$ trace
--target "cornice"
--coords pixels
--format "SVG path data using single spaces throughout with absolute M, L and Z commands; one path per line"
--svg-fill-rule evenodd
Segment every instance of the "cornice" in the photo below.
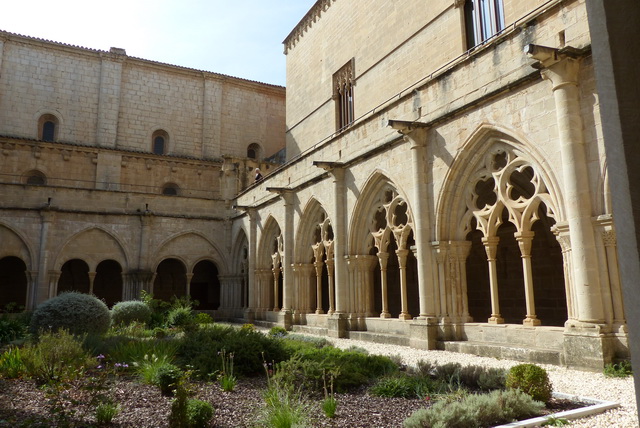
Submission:
M 318 0 L 296 26 L 283 42 L 285 55 L 291 50 L 302 37 L 306 31 L 312 27 L 315 22 L 321 18 L 322 13 L 326 12 L 328 9 L 336 0 Z

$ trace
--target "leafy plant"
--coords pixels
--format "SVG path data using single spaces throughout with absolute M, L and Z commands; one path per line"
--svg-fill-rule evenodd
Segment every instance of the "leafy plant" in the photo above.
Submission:
M 28 331 L 27 324 L 24 322 L 23 317 L 9 316 L 2 316 L 0 319 L 0 345 L 8 343 L 15 340 L 24 338 L 27 334 Z
M 273 337 L 284 337 L 288 335 L 288 331 L 284 328 L 280 326 L 275 326 L 270 329 L 268 334 Z
M 89 334 L 105 334 L 109 328 L 111 321 L 111 314 L 105 303 L 92 295 L 75 292 L 65 292 L 40 304 L 35 310 L 31 318 L 30 329 L 31 333 L 36 335 L 43 331 L 65 329 L 74 335 Z
M 174 391 L 183 375 L 182 371 L 176 366 L 172 364 L 167 363 L 159 366 L 156 370 L 154 382 L 159 386 L 161 391 L 162 395 L 167 396 L 172 396 Z
M 114 325 L 128 325 L 134 322 L 145 324 L 150 321 L 152 313 L 151 309 L 145 302 L 137 300 L 133 300 L 129 301 L 125 301 L 117 303 L 114 305 L 111 311 L 112 315 L 112 321 Z
M 210 324 L 214 322 L 213 318 L 209 314 L 201 312 L 200 312 L 195 315 L 195 322 L 200 325 L 205 324 Z
M 126 362 L 132 364 L 136 362 L 140 363 L 149 355 L 154 355 L 158 358 L 172 363 L 177 351 L 178 345 L 175 341 L 154 339 L 146 340 L 125 338 L 115 342 L 112 348 L 101 351 L 109 356 L 114 361 Z
M 225 349 L 220 350 L 222 369 L 219 378 L 219 383 L 222 388 L 224 392 L 231 392 L 235 387 L 237 382 L 237 378 L 233 375 L 234 365 L 234 353 L 227 353 Z
M 268 388 L 264 394 L 266 406 L 261 409 L 257 422 L 259 426 L 278 428 L 304 427 L 309 425 L 310 413 L 310 405 L 302 396 L 298 391 L 294 391 L 285 386 L 272 383 Z
M 327 385 L 327 375 L 326 370 L 323 374 L 324 388 L 324 398 L 321 405 L 323 411 L 326 417 L 330 418 L 334 417 L 336 412 L 338 403 L 335 397 L 334 390 L 334 380 L 337 374 L 335 372 L 331 372 L 328 374 L 329 378 L 329 385 Z
M 603 372 L 605 376 L 610 377 L 627 377 L 633 375 L 631 364 L 631 362 L 627 360 L 624 360 L 618 363 L 611 363 L 606 365 Z
M 146 354 L 142 360 L 134 361 L 133 364 L 137 373 L 143 382 L 153 385 L 158 385 L 158 376 L 161 370 L 163 370 L 167 366 L 173 366 L 172 361 L 172 357 L 166 354 Z
M 214 415 L 214 407 L 209 403 L 201 400 L 193 399 L 188 399 L 186 409 L 188 426 L 195 428 L 207 427 Z
M 195 324 L 195 320 L 194 315 L 190 307 L 179 306 L 170 310 L 167 316 L 167 325 L 170 327 L 189 327 Z
M 507 375 L 505 384 L 508 389 L 518 389 L 531 396 L 534 400 L 546 403 L 551 399 L 552 393 L 552 385 L 545 369 L 533 364 L 520 364 L 511 368 Z
M 38 343 L 28 345 L 22 349 L 22 358 L 27 374 L 43 384 L 52 381 L 64 381 L 77 378 L 92 362 L 88 354 L 83 348 L 81 342 L 64 329 L 53 332 L 47 332 L 42 334 Z
M 11 379 L 19 378 L 25 373 L 25 366 L 22 359 L 20 348 L 13 346 L 11 346 L 0 355 L 0 377 Z
M 109 401 L 100 404 L 96 407 L 95 414 L 98 424 L 110 424 L 115 416 L 119 413 L 120 409 L 119 405 Z
M 545 422 L 540 425 L 543 426 L 562 426 L 569 425 L 569 421 L 564 418 L 554 416 L 556 415 L 551 415 L 549 416 L 548 416 Z

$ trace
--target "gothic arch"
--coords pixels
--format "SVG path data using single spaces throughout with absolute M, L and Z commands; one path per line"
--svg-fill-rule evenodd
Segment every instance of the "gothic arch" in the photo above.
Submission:
M 124 246 L 117 236 L 99 226 L 90 226 L 76 233 L 63 244 L 57 254 L 56 260 L 54 264 L 54 269 L 60 270 L 63 264 L 68 261 L 74 259 L 79 259 L 83 260 L 87 263 L 89 270 L 94 272 L 98 264 L 106 259 L 111 259 L 119 263 L 124 268 L 128 266 L 128 257 Z
M 408 218 L 404 226 L 409 226 L 399 237 L 406 237 L 412 228 L 413 218 L 406 196 L 386 175 L 379 171 L 374 171 L 364 185 L 352 214 L 350 225 L 349 254 L 369 254 L 375 245 L 371 232 L 379 229 L 371 222 L 386 204 L 385 219 L 388 223 L 393 223 L 396 219 L 394 210 L 402 205 L 406 207 L 405 213 Z M 385 237 L 389 237 L 390 229 L 384 228 Z
M 326 211 L 317 199 L 311 198 L 306 205 L 303 211 L 296 235 L 295 246 L 295 258 L 294 262 L 299 263 L 308 263 L 313 260 L 314 256 L 312 246 L 318 242 L 326 240 L 329 241 L 333 239 L 326 236 L 315 236 L 322 233 L 320 225 L 325 223 L 324 233 L 333 235 L 329 219 Z
M 445 178 L 436 206 L 436 240 L 463 240 L 470 231 L 467 224 L 470 218 L 463 218 L 468 210 L 469 203 L 478 202 L 468 200 L 470 187 L 484 180 L 487 186 L 491 186 L 489 173 L 495 169 L 491 164 L 497 151 L 508 154 L 508 174 L 518 169 L 520 173 L 528 167 L 532 167 L 537 191 L 534 205 L 523 201 L 513 201 L 518 206 L 509 210 L 510 218 L 520 228 L 529 227 L 538 205 L 542 201 L 557 222 L 563 221 L 565 217 L 562 194 L 547 162 L 532 144 L 521 137 L 516 138 L 496 126 L 481 124 L 470 136 L 460 149 L 458 158 L 454 161 Z M 484 228 L 493 231 L 500 226 L 500 209 L 494 209 L 492 213 L 485 213 Z M 503 193 L 511 190 L 513 186 L 504 178 L 497 190 Z M 522 211 L 523 203 L 529 207 Z M 503 205 L 505 201 L 497 201 Z
M 273 216 L 269 215 L 266 221 L 261 235 L 257 257 L 257 268 L 266 269 L 272 268 L 273 262 L 272 256 L 277 253 L 282 256 L 283 249 L 282 234 L 280 226 Z

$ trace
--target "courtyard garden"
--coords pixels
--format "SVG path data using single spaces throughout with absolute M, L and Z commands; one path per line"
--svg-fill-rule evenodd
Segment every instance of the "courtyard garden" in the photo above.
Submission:
M 192 311 L 193 302 L 185 299 L 163 302 L 145 294 L 140 301 L 120 302 L 110 309 L 95 297 L 77 293 L 65 293 L 40 305 L 32 314 L 13 314 L 0 316 L 0 426 L 16 426 L 226 427 L 487 427 L 540 415 L 548 415 L 548 424 L 560 425 L 566 422 L 553 414 L 581 404 L 552 398 L 552 384 L 545 369 L 531 364 L 518 364 L 507 369 L 455 363 L 438 364 L 423 360 L 407 367 L 399 355 L 375 355 L 360 347 L 339 349 L 323 338 L 289 333 L 277 326 L 265 333 L 250 324 L 235 326 L 215 323 L 209 315 Z M 611 375 L 627 375 L 631 367 L 621 365 L 609 368 Z

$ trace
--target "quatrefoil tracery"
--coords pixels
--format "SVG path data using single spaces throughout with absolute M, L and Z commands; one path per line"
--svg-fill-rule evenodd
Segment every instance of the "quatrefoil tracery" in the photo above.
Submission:
M 503 210 L 507 212 L 507 220 L 516 226 L 518 232 L 530 230 L 533 223 L 539 219 L 539 207 L 543 203 L 549 217 L 555 218 L 552 201 L 542 177 L 534 166 L 518 155 L 512 148 L 499 145 L 484 156 L 484 162 L 471 177 L 470 182 L 474 184 L 466 195 L 465 202 L 467 210 L 463 218 L 465 234 L 472 230 L 472 219 L 475 219 L 476 227 L 483 232 L 484 236 L 495 236 L 498 228 L 503 222 Z
M 371 218 L 369 227 L 370 232 L 374 239 L 374 244 L 379 252 L 386 252 L 388 246 L 390 245 L 392 233 L 396 241 L 398 249 L 406 249 L 408 239 L 413 229 L 413 220 L 406 201 L 400 197 L 395 189 L 388 188 L 384 191 Z

